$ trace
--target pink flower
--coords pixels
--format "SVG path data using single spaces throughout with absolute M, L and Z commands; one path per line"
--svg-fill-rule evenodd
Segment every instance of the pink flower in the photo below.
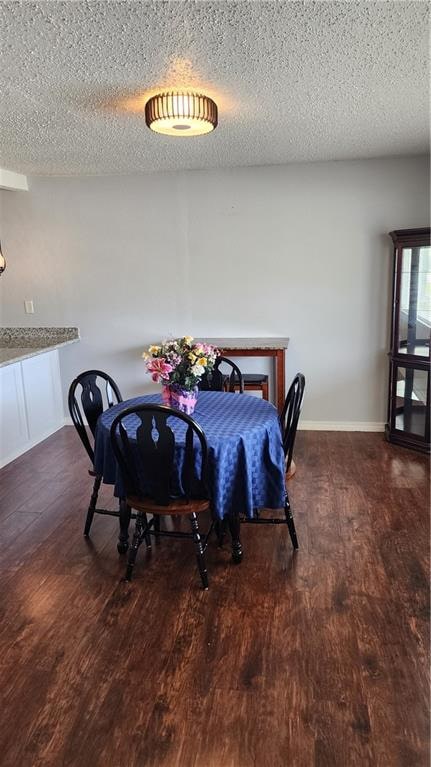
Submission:
M 169 375 L 173 369 L 172 365 L 166 362 L 165 358 L 155 358 L 147 361 L 147 366 L 148 372 L 152 374 L 152 380 L 158 383 L 162 379 L 168 379 Z
M 215 347 L 209 344 L 204 343 L 202 344 L 196 344 L 196 351 L 201 354 L 203 354 L 206 356 L 218 356 L 219 354 L 218 349 Z

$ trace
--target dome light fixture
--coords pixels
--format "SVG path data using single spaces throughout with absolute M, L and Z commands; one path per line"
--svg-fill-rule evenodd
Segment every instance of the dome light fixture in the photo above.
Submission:
M 0 276 L 5 271 L 6 267 L 6 261 L 3 255 L 1 248 L 1 242 L 0 244 Z
M 216 103 L 209 97 L 201 94 L 182 92 L 168 92 L 155 95 L 148 100 L 145 106 L 145 117 L 147 126 L 155 132 L 172 136 L 194 136 L 206 134 L 214 130 L 218 122 L 218 112 Z

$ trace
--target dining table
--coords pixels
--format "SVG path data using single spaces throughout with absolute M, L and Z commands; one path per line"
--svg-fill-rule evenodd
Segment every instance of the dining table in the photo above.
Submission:
M 253 517 L 259 508 L 278 509 L 283 508 L 285 495 L 285 460 L 278 411 L 270 402 L 251 395 L 226 392 L 212 392 L 200 391 L 192 417 L 204 431 L 208 445 L 208 486 L 213 520 L 221 526 L 228 526 L 231 534 L 233 559 L 237 562 L 241 561 L 243 550 L 240 538 L 240 516 Z M 107 409 L 98 419 L 95 436 L 95 471 L 103 477 L 103 483 L 114 486 L 114 494 L 124 501 L 125 491 L 120 471 L 112 449 L 110 431 L 114 419 L 123 409 L 142 404 L 163 404 L 161 394 L 151 394 L 133 398 Z M 181 476 L 181 462 L 184 455 L 185 425 L 173 417 L 168 423 L 175 433 L 176 447 L 175 471 Z M 119 551 L 127 550 L 130 512 L 128 518 L 122 503 L 123 511 L 120 515 Z M 139 421 L 137 417 L 129 416 L 126 423 L 126 430 L 133 441 Z

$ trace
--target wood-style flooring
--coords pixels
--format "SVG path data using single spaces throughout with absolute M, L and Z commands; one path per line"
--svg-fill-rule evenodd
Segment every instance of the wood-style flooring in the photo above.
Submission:
M 241 566 L 231 565 L 229 541 L 222 550 L 210 544 L 208 555 L 210 590 L 201 591 L 191 542 L 164 540 L 148 557 L 142 546 L 132 584 L 122 582 L 125 564 L 116 552 L 117 520 L 95 516 L 90 542 L 81 535 L 91 487 L 85 454 L 72 427 L 65 428 L 0 471 L 0 539 L 0 764 L 4 767 L 420 767 L 428 765 L 428 462 L 425 456 L 385 443 L 382 434 L 299 432 L 295 457 L 298 469 L 289 486 L 301 550 L 294 556 L 285 526 L 244 526 L 241 531 L 245 554 Z M 108 488 L 104 488 L 100 504 L 115 506 Z

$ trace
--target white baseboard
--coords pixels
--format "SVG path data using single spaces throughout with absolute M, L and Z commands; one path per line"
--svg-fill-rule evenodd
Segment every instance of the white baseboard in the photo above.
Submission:
M 385 422 L 361 422 L 357 421 L 351 422 L 339 422 L 333 421 L 329 422 L 323 421 L 308 421 L 300 420 L 298 427 L 299 430 L 335 431 L 364 432 L 383 432 L 385 428 Z
M 16 459 L 43 441 L 63 427 L 64 423 L 60 423 L 59 425 L 54 428 L 49 430 L 38 437 L 34 439 L 27 442 L 19 448 L 11 453 L 7 456 L 0 460 L 0 468 L 2 468 Z

